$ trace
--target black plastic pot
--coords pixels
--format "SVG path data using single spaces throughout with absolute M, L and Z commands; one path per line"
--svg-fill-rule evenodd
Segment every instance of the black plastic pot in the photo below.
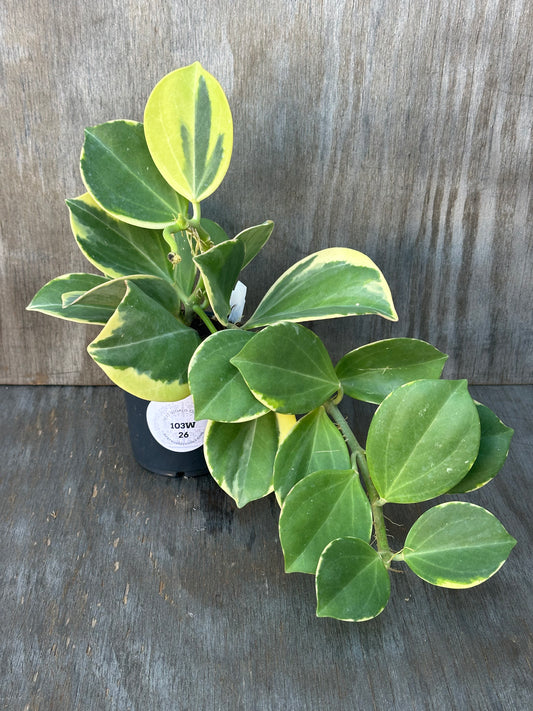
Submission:
M 203 454 L 203 434 L 205 427 L 205 421 L 197 422 L 192 415 L 192 405 L 188 399 L 174 403 L 149 402 L 124 392 L 127 411 L 130 439 L 134 457 L 141 466 L 151 472 L 162 475 L 174 477 L 180 475 L 191 477 L 207 474 L 208 470 Z

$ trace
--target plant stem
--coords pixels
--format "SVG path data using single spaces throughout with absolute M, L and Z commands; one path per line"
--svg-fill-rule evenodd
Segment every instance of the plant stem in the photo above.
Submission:
M 362 451 L 356 453 L 356 459 L 359 465 L 359 468 L 363 477 L 371 505 L 374 527 L 374 531 L 377 544 L 378 552 L 387 568 L 390 567 L 390 563 L 393 557 L 393 554 L 390 549 L 388 542 L 385 522 L 382 502 L 369 474 L 368 466 L 365 453 Z
M 178 230 L 177 226 L 175 223 L 166 226 L 163 230 L 163 237 L 168 246 L 173 253 L 177 252 L 177 246 L 176 239 L 174 235 Z
M 193 310 L 199 317 L 203 322 L 212 334 L 217 332 L 217 330 L 212 322 L 202 308 L 198 305 L 193 305 Z
M 371 479 L 364 449 L 360 445 L 353 432 L 334 401 L 329 400 L 325 405 L 326 410 L 339 428 L 352 454 L 351 459 L 355 470 L 362 476 L 370 503 L 372 511 L 374 530 L 378 551 L 386 567 L 389 568 L 393 555 L 388 544 L 382 501 Z
M 192 217 L 190 221 L 196 223 L 200 224 L 201 215 L 201 211 L 200 202 L 194 202 L 194 201 L 191 203 L 193 208 L 193 213 Z
M 214 246 L 214 245 L 209 234 L 201 225 L 201 208 L 199 202 L 192 202 L 193 214 L 188 223 L 195 229 L 202 245 L 206 249 L 208 249 Z

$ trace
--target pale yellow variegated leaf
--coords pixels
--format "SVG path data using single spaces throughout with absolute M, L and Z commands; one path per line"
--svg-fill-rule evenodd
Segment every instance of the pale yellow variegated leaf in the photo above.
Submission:
M 144 116 L 144 127 L 147 144 L 155 164 L 168 183 L 179 193 L 192 202 L 200 202 L 213 192 L 221 182 L 230 164 L 233 141 L 233 128 L 231 112 L 224 92 L 218 81 L 199 64 L 195 63 L 169 73 L 154 88 L 147 103 Z

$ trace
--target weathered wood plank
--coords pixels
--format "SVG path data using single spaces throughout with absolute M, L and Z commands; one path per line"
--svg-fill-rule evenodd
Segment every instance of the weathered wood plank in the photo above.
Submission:
M 494 512 L 519 542 L 505 566 L 487 583 L 466 591 L 434 589 L 407 572 L 394 576 L 391 603 L 378 619 L 359 625 L 315 618 L 312 577 L 298 574 L 285 575 L 276 533 L 277 509 L 272 499 L 237 510 L 210 478 L 168 479 L 147 474 L 134 464 L 129 453 L 120 392 L 112 388 L 19 387 L 1 387 L 0 561 L 2 638 L 0 644 L 0 708 L 27 711 L 161 709 L 232 711 L 300 711 L 304 709 L 390 709 L 422 711 L 449 709 L 524 709 L 530 707 L 533 607 L 529 553 L 533 512 L 529 495 L 533 387 L 476 387 L 473 393 L 516 429 L 514 445 L 502 476 L 470 498 Z M 387 507 L 395 539 L 400 540 L 406 524 L 421 512 L 415 507 Z
M 2 87 L 5 118 L 0 127 L 0 140 L 4 148 L 0 210 L 2 239 L 0 266 L 3 300 L 0 355 L 0 383 L 104 383 L 105 378 L 85 355 L 84 346 L 95 330 L 56 321 L 22 310 L 38 287 L 59 273 L 84 269 L 84 262 L 73 246 L 63 200 L 84 191 L 76 168 L 85 126 L 114 118 L 141 119 L 145 100 L 156 81 L 173 68 L 199 59 L 221 80 L 233 107 L 236 129 L 235 153 L 227 180 L 205 206 L 205 214 L 217 218 L 231 233 L 269 217 L 276 222 L 275 237 L 263 258 L 249 266 L 250 305 L 256 302 L 275 276 L 308 251 L 334 245 L 351 246 L 368 253 L 381 266 L 392 287 L 400 317 L 396 326 L 374 318 L 333 324 L 325 329 L 340 355 L 358 343 L 395 334 L 426 338 L 451 355 L 447 373 L 486 383 L 531 382 L 531 277 L 532 71 L 533 4 L 524 0 L 398 0 L 344 0 L 298 3 L 233 0 L 170 3 L 126 1 L 118 2 L 72 0 L 66 13 L 52 0 L 8 0 L 3 4 Z

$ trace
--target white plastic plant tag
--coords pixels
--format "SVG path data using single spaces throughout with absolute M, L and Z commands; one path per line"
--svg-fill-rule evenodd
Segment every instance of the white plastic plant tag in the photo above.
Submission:
M 148 404 L 146 412 L 147 424 L 152 435 L 157 442 L 167 449 L 176 452 L 188 452 L 203 446 L 204 435 L 208 420 L 195 421 L 194 416 L 194 408 L 192 395 L 181 400 L 173 402 L 162 402 L 152 401 Z
M 231 293 L 230 300 L 231 311 L 228 318 L 231 323 L 236 323 L 240 321 L 243 314 L 247 289 L 246 285 L 239 281 L 237 281 L 235 287 Z

